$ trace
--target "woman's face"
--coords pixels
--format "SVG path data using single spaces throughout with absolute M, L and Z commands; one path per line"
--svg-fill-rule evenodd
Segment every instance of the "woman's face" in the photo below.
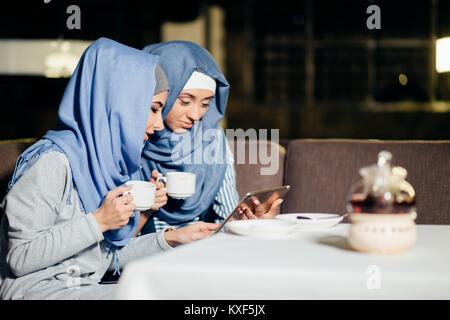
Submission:
M 200 120 L 205 115 L 210 103 L 214 96 L 214 92 L 204 89 L 191 89 L 187 90 L 183 90 L 178 97 L 168 115 L 166 116 L 165 121 L 166 126 L 171 130 L 177 133 L 183 133 L 192 128 L 195 122 Z
M 168 95 L 168 91 L 165 91 L 153 96 L 152 104 L 146 126 L 145 136 L 144 137 L 144 141 L 148 141 L 148 135 L 154 134 L 154 131 L 159 131 L 164 129 L 162 117 L 162 110 L 165 104 Z

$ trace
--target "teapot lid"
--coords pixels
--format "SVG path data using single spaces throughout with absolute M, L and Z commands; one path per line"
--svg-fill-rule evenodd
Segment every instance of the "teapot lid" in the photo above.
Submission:
M 382 194 L 388 191 L 392 192 L 395 197 L 394 201 L 401 202 L 413 202 L 415 197 L 415 192 L 411 185 L 406 181 L 407 171 L 405 168 L 399 166 L 391 167 L 392 154 L 388 151 L 382 151 L 378 153 L 378 159 L 376 164 L 364 167 L 359 170 L 359 172 L 362 176 L 364 181 L 366 194 Z
M 359 171 L 359 173 L 364 177 L 362 178 L 367 178 L 369 179 L 374 177 L 377 176 L 381 178 L 388 178 L 388 177 L 391 173 L 391 166 L 392 154 L 388 151 L 382 151 L 378 153 L 378 159 L 376 165 L 371 165 L 366 167 L 362 167 Z

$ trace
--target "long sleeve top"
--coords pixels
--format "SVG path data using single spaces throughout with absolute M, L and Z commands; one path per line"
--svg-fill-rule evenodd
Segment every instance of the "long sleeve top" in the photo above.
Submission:
M 108 249 L 108 245 L 92 213 L 85 213 L 81 207 L 77 191 L 72 182 L 70 165 L 66 156 L 54 150 L 41 155 L 34 165 L 16 182 L 3 201 L 0 206 L 4 213 L 0 231 L 0 298 L 5 299 L 40 299 L 71 298 L 92 299 L 113 298 L 115 285 L 98 285 L 100 280 L 107 270 L 113 269 L 113 255 Z M 118 251 L 120 267 L 137 258 L 159 253 L 171 248 L 165 241 L 162 231 L 133 239 L 125 246 Z

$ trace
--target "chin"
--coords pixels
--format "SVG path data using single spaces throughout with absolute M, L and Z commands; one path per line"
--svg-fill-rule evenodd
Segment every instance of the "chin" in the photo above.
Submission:
M 188 129 L 184 128 L 178 128 L 173 131 L 176 133 L 184 133 L 188 131 Z

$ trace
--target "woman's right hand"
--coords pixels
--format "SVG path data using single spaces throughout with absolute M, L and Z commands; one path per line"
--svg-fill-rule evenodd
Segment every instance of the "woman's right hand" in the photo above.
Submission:
M 156 170 L 152 170 L 152 175 L 150 179 L 150 182 L 155 184 L 156 186 L 155 201 L 154 206 L 151 208 L 153 212 L 158 210 L 166 204 L 168 200 L 165 186 L 163 182 L 156 180 L 163 175 Z
M 126 186 L 121 186 L 108 192 L 102 204 L 93 214 L 102 232 L 118 229 L 128 224 L 129 218 L 134 216 L 134 210 L 136 209 L 136 205 L 134 204 L 132 195 L 130 194 L 123 195 L 124 192 L 131 190 L 131 188 Z

